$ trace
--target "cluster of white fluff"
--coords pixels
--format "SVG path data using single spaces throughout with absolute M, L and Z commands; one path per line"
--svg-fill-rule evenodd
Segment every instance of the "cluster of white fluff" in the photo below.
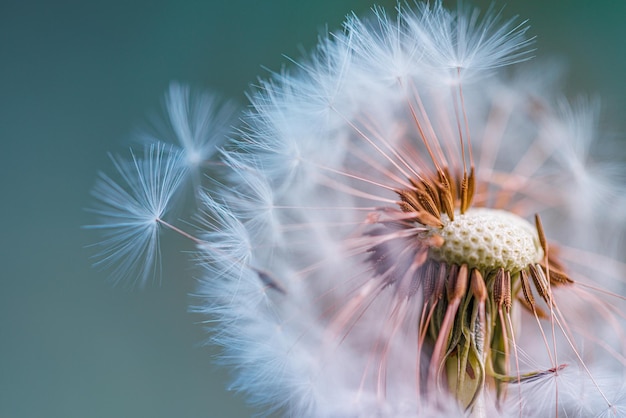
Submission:
M 153 145 L 130 165 L 114 158 L 121 181 L 103 175 L 94 190 L 101 222 L 96 227 L 106 232 L 99 263 L 112 266 L 114 274 L 145 282 L 158 266 L 158 231 L 169 228 L 188 235 L 199 245 L 196 259 L 202 271 L 192 309 L 211 318 L 212 341 L 225 349 L 221 360 L 234 370 L 233 387 L 264 414 L 279 412 L 289 416 L 460 416 L 465 412 L 442 395 L 417 384 L 426 367 L 417 346 L 417 323 L 423 304 L 414 289 L 401 291 L 376 280 L 380 272 L 369 259 L 373 245 L 386 243 L 388 265 L 396 262 L 409 242 L 377 231 L 389 208 L 397 208 L 397 191 L 409 178 L 434 170 L 422 136 L 439 146 L 434 152 L 459 171 L 472 147 L 480 206 L 501 207 L 529 220 L 540 213 L 546 233 L 576 283 L 555 293 L 557 313 L 542 322 L 547 345 L 533 316 L 518 310 L 515 363 L 523 373 L 546 370 L 521 384 L 509 383 L 507 400 L 496 408 L 495 396 L 487 388 L 474 416 L 622 416 L 626 407 L 622 381 L 626 371 L 621 297 L 606 293 L 624 294 L 621 246 L 626 218 L 625 191 L 619 167 L 593 161 L 597 146 L 597 105 L 587 102 L 567 103 L 554 88 L 558 77 L 551 67 L 530 67 L 531 43 L 525 22 L 503 21 L 492 10 L 481 16 L 473 9 L 445 10 L 439 1 L 400 7 L 393 16 L 378 8 L 369 20 L 348 16 L 343 30 L 321 40 L 311 55 L 283 73 L 273 75 L 250 94 L 251 108 L 241 116 L 242 124 L 224 138 L 235 120 L 230 106 L 221 107 L 209 95 L 191 96 L 186 88 L 173 84 L 165 102 L 176 146 Z M 166 217 L 173 202 L 185 183 L 193 185 L 198 211 L 196 232 L 178 230 Z M 510 195 L 504 205 L 496 201 L 495 189 Z M 200 177 L 209 170 L 211 179 Z

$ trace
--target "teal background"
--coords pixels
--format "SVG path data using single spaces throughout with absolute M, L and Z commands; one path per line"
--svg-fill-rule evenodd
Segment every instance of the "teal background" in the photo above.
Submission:
M 169 417 L 250 416 L 243 399 L 226 391 L 227 372 L 210 365 L 216 350 L 200 345 L 206 337 L 196 318 L 187 313 L 188 294 L 194 289 L 184 254 L 169 258 L 162 285 L 138 293 L 110 287 L 105 275 L 90 268 L 89 251 L 83 247 L 95 238 L 79 227 L 92 221 L 84 210 L 98 169 L 110 169 L 106 151 L 125 153 L 133 131 L 160 108 L 163 94 L 172 79 L 211 89 L 245 104 L 244 90 L 268 69 L 278 69 L 286 60 L 281 54 L 298 58 L 299 48 L 310 49 L 323 28 L 337 29 L 348 12 L 367 13 L 370 3 L 356 0 L 278 1 L 163 1 L 50 2 L 42 1 L 0 2 L 0 215 L 0 417 Z M 511 1 L 503 11 L 506 16 L 517 14 L 530 20 L 532 34 L 537 36 L 538 57 L 560 56 L 570 64 L 570 90 L 602 96 L 606 117 L 614 122 L 606 128 L 624 137 L 626 96 L 626 24 L 626 1 L 545 1 Z M 170 235 L 165 251 L 191 250 L 186 242 Z M 393 8 L 394 0 L 379 3 Z M 484 10 L 490 2 L 477 2 Z

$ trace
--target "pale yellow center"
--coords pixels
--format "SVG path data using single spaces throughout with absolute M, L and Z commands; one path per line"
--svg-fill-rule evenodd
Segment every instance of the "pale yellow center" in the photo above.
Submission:
M 453 222 L 446 215 L 442 215 L 443 228 L 433 228 L 430 235 L 440 235 L 444 240 L 444 244 L 438 248 L 431 248 L 430 257 L 436 260 L 459 265 L 466 264 L 470 267 L 485 271 L 502 268 L 511 272 L 516 272 L 532 264 L 539 262 L 542 258 L 543 254 L 536 230 L 530 223 L 518 216 L 506 211 L 483 208 L 469 209 L 465 214 L 456 214 Z

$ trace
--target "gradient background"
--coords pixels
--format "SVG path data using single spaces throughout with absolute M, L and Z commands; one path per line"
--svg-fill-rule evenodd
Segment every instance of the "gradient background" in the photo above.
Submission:
M 0 417 L 173 417 L 250 416 L 243 399 L 226 391 L 227 372 L 210 365 L 214 350 L 200 345 L 206 335 L 187 310 L 188 295 L 193 285 L 184 255 L 175 255 L 168 261 L 162 286 L 135 293 L 111 288 L 103 274 L 90 269 L 89 252 L 83 247 L 95 238 L 79 227 L 92 221 L 83 208 L 89 205 L 89 193 L 98 169 L 111 170 L 106 151 L 125 153 L 133 130 L 145 122 L 147 115 L 160 109 L 163 94 L 172 79 L 209 88 L 245 103 L 243 93 L 266 68 L 279 69 L 286 56 L 299 57 L 299 48 L 310 49 L 325 25 L 336 30 L 348 12 L 365 13 L 371 4 L 362 0 L 272 1 L 154 1 L 58 2 L 43 1 L 0 2 L 0 176 L 1 192 L 0 212 Z M 600 95 L 611 132 L 625 132 L 626 76 L 626 3 L 622 0 L 580 1 L 534 1 L 510 1 L 503 13 L 530 19 L 540 57 L 559 56 L 569 61 L 571 91 Z M 186 242 L 171 235 L 165 250 L 190 249 Z M 488 1 L 475 2 L 485 10 Z M 378 2 L 392 8 L 394 1 Z

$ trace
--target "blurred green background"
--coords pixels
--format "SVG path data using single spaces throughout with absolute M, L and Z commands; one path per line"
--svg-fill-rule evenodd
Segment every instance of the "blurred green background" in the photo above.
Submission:
M 242 398 L 227 392 L 227 372 L 211 365 L 215 351 L 200 344 L 206 337 L 196 318 L 187 313 L 188 295 L 194 288 L 184 254 L 168 260 L 162 286 L 135 293 L 111 288 L 104 274 L 92 270 L 85 246 L 95 238 L 79 227 L 92 221 L 82 209 L 90 204 L 89 192 L 98 169 L 110 170 L 106 151 L 125 153 L 133 131 L 161 108 L 163 93 L 172 79 L 211 89 L 245 104 L 244 92 L 255 79 L 268 73 L 262 68 L 279 69 L 286 56 L 298 57 L 300 48 L 310 49 L 327 24 L 330 30 L 339 28 L 344 16 L 353 10 L 362 16 L 372 4 L 363 0 L 271 1 L 157 1 L 56 2 L 42 1 L 0 2 L 0 165 L 2 186 L 0 248 L 0 417 L 234 417 L 251 415 Z M 560 56 L 569 64 L 571 92 L 596 93 L 603 99 L 605 115 L 614 122 L 610 131 L 625 132 L 626 75 L 626 4 L 623 0 L 579 1 L 533 1 L 510 1 L 503 11 L 506 16 L 517 14 L 530 20 L 532 34 L 538 36 L 538 57 Z M 165 250 L 191 249 L 185 242 L 172 237 Z M 474 2 L 484 10 L 490 1 Z M 377 3 L 392 8 L 395 0 Z

